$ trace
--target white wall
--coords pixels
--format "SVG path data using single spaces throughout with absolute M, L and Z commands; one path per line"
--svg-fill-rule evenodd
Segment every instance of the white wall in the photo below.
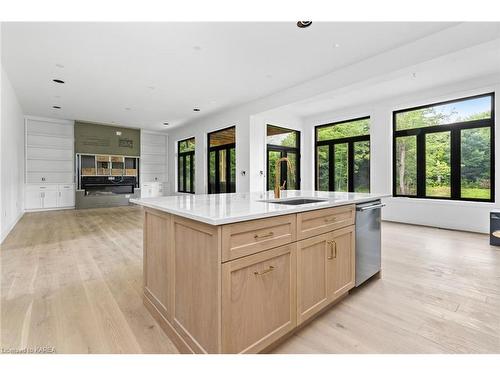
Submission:
M 1 241 L 3 241 L 7 235 L 23 214 L 24 206 L 24 115 L 15 93 L 5 72 L 2 66 L 1 71 L 1 129 L 0 133 L 1 143 L 1 148 L 0 152 L 1 158 L 0 182 L 1 190 L 0 196 L 1 228 Z
M 500 77 L 496 75 L 470 81 L 460 82 L 455 84 L 401 96 L 379 102 L 364 104 L 354 107 L 311 116 L 304 118 L 304 133 L 314 134 L 314 126 L 322 124 L 364 116 L 371 116 L 371 147 L 370 174 L 371 192 L 392 195 L 392 111 L 401 109 L 490 92 L 496 92 L 495 101 L 495 107 L 500 108 Z M 496 203 L 491 203 L 393 197 L 385 199 L 387 206 L 383 211 L 383 219 L 393 221 L 478 232 L 489 233 L 489 210 L 500 206 L 500 172 L 498 172 L 500 164 L 500 152 L 496 151 L 495 156 L 495 163 L 496 167 L 495 180 L 496 191 L 495 198 Z M 495 113 L 495 133 L 500 135 L 500 120 L 497 109 Z M 500 150 L 500 140 L 498 135 L 495 139 L 495 150 Z M 310 168 L 309 178 L 314 179 L 314 169 Z

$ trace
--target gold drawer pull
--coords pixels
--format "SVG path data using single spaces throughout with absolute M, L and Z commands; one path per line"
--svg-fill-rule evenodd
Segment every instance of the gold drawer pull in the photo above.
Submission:
M 337 217 L 335 216 L 333 217 L 325 218 L 324 221 L 328 223 L 337 221 Z
M 337 248 L 336 243 L 334 240 L 330 240 L 326 242 L 330 245 L 330 254 L 327 259 L 330 260 L 336 258 L 337 254 Z
M 273 266 L 269 266 L 269 268 L 261 272 L 256 271 L 255 270 L 254 275 L 259 276 L 260 276 L 273 271 L 276 268 Z
M 256 239 L 258 239 L 270 237 L 274 235 L 275 234 L 271 231 L 266 234 L 258 235 L 260 234 L 255 234 L 254 237 Z

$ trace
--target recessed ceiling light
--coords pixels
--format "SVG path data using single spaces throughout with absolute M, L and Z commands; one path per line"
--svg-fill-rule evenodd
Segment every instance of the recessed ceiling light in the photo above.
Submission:
M 312 22 L 313 21 L 298 21 L 297 23 L 297 27 L 302 28 L 306 28 L 310 26 L 311 26 Z
M 129 111 L 132 109 L 130 107 L 126 107 L 125 110 Z
M 60 68 L 64 68 L 64 65 L 57 63 L 59 64 L 55 64 L 56 67 Z
M 54 105 L 54 106 L 51 107 L 54 109 L 61 109 L 61 107 L 59 106 Z
M 201 47 L 197 45 L 195 46 L 193 46 L 193 50 L 198 51 L 202 50 L 201 49 Z
M 53 82 L 60 84 L 64 84 L 65 82 L 65 81 L 58 79 L 53 79 Z
M 338 43 L 334 43 L 334 48 L 339 48 L 340 46 L 340 44 Z
M 198 108 L 194 108 L 193 111 L 198 112 L 201 110 Z
M 163 122 L 163 123 L 164 126 L 168 126 L 170 124 L 167 122 Z

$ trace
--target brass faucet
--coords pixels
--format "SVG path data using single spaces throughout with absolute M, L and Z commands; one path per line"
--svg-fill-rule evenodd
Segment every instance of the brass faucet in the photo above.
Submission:
M 275 161 L 275 173 L 274 194 L 274 198 L 278 199 L 279 198 L 281 197 L 281 190 L 285 188 L 286 183 L 286 179 L 284 182 L 282 186 L 280 186 L 280 184 L 281 168 L 279 168 L 282 161 L 286 161 L 289 169 L 292 171 L 292 165 L 290 161 L 287 157 L 283 157 Z

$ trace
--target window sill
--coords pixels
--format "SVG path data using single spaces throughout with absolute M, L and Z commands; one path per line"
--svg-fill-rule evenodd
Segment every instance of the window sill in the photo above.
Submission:
M 488 207 L 492 208 L 497 207 L 496 202 L 486 202 L 464 201 L 453 200 L 439 199 L 417 198 L 403 197 L 389 197 L 385 198 L 386 202 L 390 202 L 407 203 L 434 205 L 452 206 L 473 207 Z

